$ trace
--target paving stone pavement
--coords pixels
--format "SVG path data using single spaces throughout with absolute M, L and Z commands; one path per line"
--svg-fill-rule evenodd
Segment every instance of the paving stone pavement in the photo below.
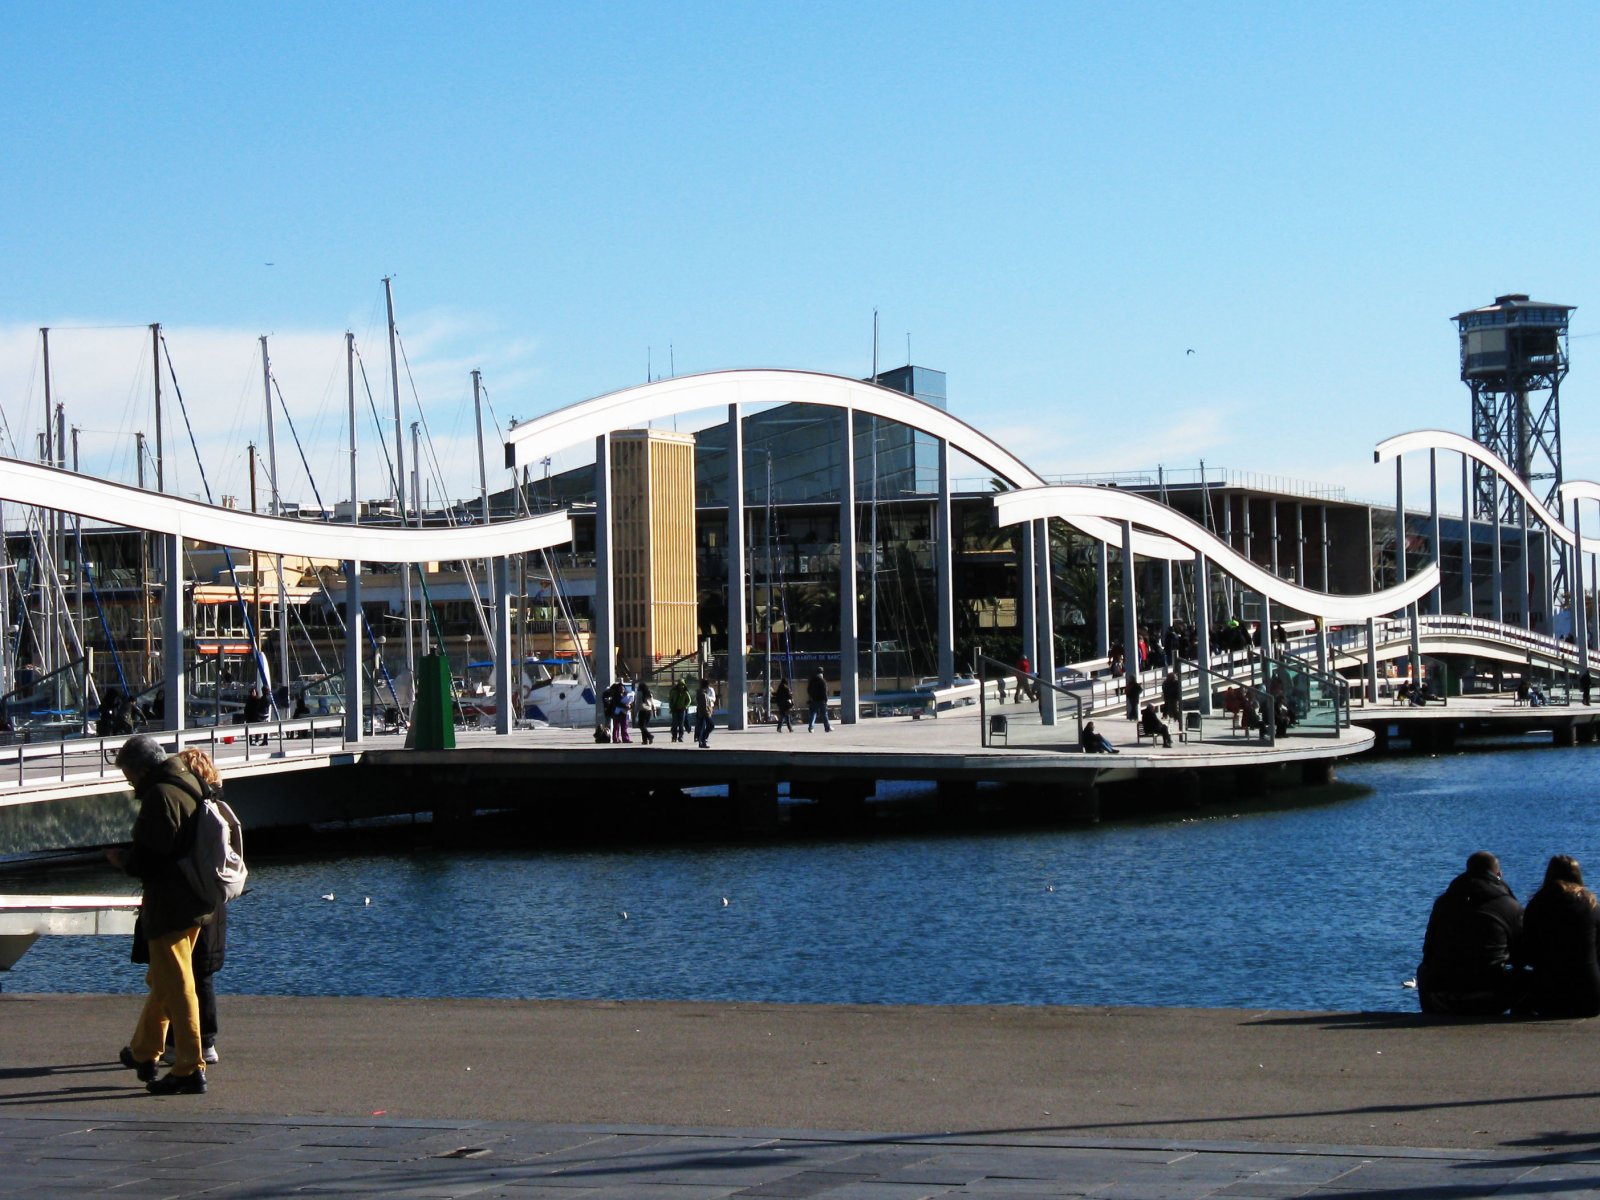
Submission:
M 22 1197 L 259 1198 L 291 1196 L 504 1197 L 520 1200 L 704 1200 L 729 1197 L 837 1200 L 919 1200 L 936 1197 L 1167 1200 L 1214 1197 L 1430 1200 L 1435 1197 L 1600 1197 L 1600 1154 L 1591 1149 L 1519 1152 L 1254 1144 L 849 1133 L 796 1130 L 731 1130 L 500 1122 L 210 1117 L 198 1114 L 165 1116 L 0 1115 L 0 1193 Z

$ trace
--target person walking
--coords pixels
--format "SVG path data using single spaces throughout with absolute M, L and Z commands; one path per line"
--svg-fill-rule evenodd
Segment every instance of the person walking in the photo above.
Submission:
M 226 951 L 226 926 L 227 904 L 216 909 L 213 920 L 202 927 L 192 958 L 192 970 L 199 1014 L 203 1064 L 210 1065 L 220 1061 L 216 1045 L 218 1022 L 214 975 L 224 966 Z M 205 798 L 223 800 L 223 786 L 219 771 L 207 753 L 198 747 L 189 747 L 175 755 L 202 786 Z M 169 1023 L 166 1046 L 160 1064 L 170 1066 L 175 1056 L 175 1029 Z M 141 930 L 136 928 L 136 948 L 134 961 L 148 963 L 148 950 Z
M 714 729 L 714 713 L 716 702 L 716 691 L 712 682 L 707 678 L 702 678 L 696 696 L 696 709 L 695 742 L 701 748 L 708 748 L 709 737 Z
M 653 695 L 646 681 L 641 680 L 636 689 L 634 699 L 635 721 L 642 744 L 651 745 L 655 739 L 650 730 L 650 724 L 653 716 L 654 700 Z
M 793 693 L 786 678 L 779 681 L 772 695 L 773 707 L 776 714 L 776 731 L 781 732 L 786 730 L 793 733 L 792 710 L 794 703 Z
M 826 732 L 831 732 L 831 725 L 827 711 L 828 693 L 827 684 L 822 668 L 818 666 L 812 673 L 807 682 L 808 702 L 808 732 L 813 732 L 819 714 Z
M 118 1056 L 154 1094 L 203 1094 L 206 1089 L 198 1003 L 193 974 L 193 957 L 202 927 L 214 919 L 214 911 L 190 889 L 179 868 L 187 825 L 192 827 L 202 787 L 180 760 L 169 757 L 159 743 L 147 735 L 134 735 L 119 749 L 115 763 L 133 788 L 140 807 L 133 826 L 131 848 L 106 851 L 110 863 L 142 881 L 141 920 L 150 955 L 146 981 L 149 990 L 131 1040 Z M 156 1079 L 156 1059 L 163 1052 L 168 1024 L 176 1026 L 174 1064 L 166 1076 Z
M 1181 686 L 1175 672 L 1169 671 L 1162 683 L 1162 715 L 1173 721 L 1181 721 Z
M 669 691 L 668 700 L 671 723 L 669 732 L 671 742 L 677 743 L 682 741 L 686 733 L 686 720 L 690 702 L 689 690 L 683 679 L 675 679 Z

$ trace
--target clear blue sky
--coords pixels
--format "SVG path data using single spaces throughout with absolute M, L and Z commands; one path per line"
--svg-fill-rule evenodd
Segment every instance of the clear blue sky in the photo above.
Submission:
M 406 347 L 457 495 L 474 490 L 467 370 L 482 367 L 499 417 L 523 417 L 645 380 L 646 363 L 679 371 L 778 365 L 866 375 L 874 307 L 881 312 L 881 363 L 916 362 L 948 371 L 951 407 L 1046 473 L 1208 464 L 1336 482 L 1377 498 L 1391 485 L 1369 460 L 1380 437 L 1425 425 L 1471 432 L 1451 315 L 1511 290 L 1577 306 L 1564 410 L 1568 475 L 1600 478 L 1600 271 L 1594 234 L 1600 9 L 1591 4 L 730 4 L 20 5 L 8 12 L 0 95 L 8 123 L 0 214 L 0 406 L 19 441 L 41 425 L 37 327 L 53 325 L 52 356 L 70 421 L 86 426 L 96 469 L 128 471 L 127 431 L 149 427 L 140 373 L 147 336 L 74 329 L 161 321 L 222 490 L 238 490 L 244 442 L 262 439 L 258 334 L 273 334 L 275 371 L 326 491 L 342 496 L 343 330 L 353 328 L 373 373 L 385 376 L 380 277 L 393 274 Z

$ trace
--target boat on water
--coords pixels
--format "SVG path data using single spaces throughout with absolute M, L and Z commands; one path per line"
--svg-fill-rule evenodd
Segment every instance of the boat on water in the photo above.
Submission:
M 514 720 L 521 727 L 554 726 L 572 728 L 593 726 L 596 719 L 596 697 L 592 683 L 577 660 L 569 658 L 529 658 L 519 664 L 518 694 L 513 703 Z M 494 661 L 486 660 L 468 663 L 465 674 L 457 683 L 457 705 L 464 723 L 493 724 L 499 712 L 499 699 L 493 684 Z

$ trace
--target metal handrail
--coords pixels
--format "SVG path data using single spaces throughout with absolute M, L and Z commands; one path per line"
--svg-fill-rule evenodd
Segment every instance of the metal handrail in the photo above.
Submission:
M 1083 698 L 1073 690 L 1046 679 L 1034 672 L 1026 672 L 980 653 L 974 655 L 973 674 L 978 679 L 980 744 L 985 748 L 991 748 L 986 685 L 991 677 L 983 670 L 987 666 L 992 666 L 1002 673 L 994 677 L 1000 679 L 1010 678 L 1017 687 L 1024 679 L 1032 681 L 1036 687 L 1041 684 L 1052 689 L 1054 693 L 1065 696 L 1074 703 L 1077 732 L 1073 746 L 1081 747 L 1084 712 Z

